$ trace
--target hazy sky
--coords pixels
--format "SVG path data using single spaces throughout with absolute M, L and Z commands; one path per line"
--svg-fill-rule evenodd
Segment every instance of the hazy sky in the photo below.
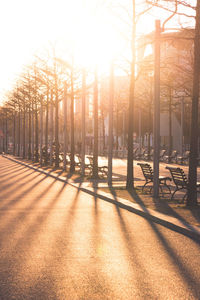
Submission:
M 33 60 L 34 53 L 45 48 L 51 47 L 51 44 L 57 44 L 64 41 L 80 55 L 80 61 L 84 59 L 85 61 L 95 59 L 94 54 L 96 52 L 106 59 L 104 51 L 108 52 L 121 46 L 120 40 L 121 38 L 120 33 L 116 35 L 116 28 L 113 28 L 114 20 L 118 17 L 110 18 L 109 13 L 109 8 L 103 4 L 110 1 L 102 0 L 10 0 L 0 0 L 0 20 L 1 36 L 0 59 L 0 95 L 2 95 L 2 91 L 9 88 L 17 73 L 22 71 L 23 65 L 27 64 Z M 85 44 L 89 45 L 89 50 L 85 48 Z M 91 53 L 87 54 L 88 50 Z
M 39 49 L 40 49 L 50 41 L 53 41 L 65 32 L 69 26 L 70 19 L 74 12 L 76 0 L 71 1 L 65 0 L 62 1 L 58 0 L 54 1 L 48 0 L 0 0 L 0 19 L 1 37 L 0 60 L 0 93 L 3 89 L 7 89 L 10 85 L 11 81 L 16 77 L 16 73 L 21 72 L 22 68 L 22 65 L 26 64 L 33 59 L 33 54 Z
M 51 47 L 51 43 L 58 43 L 65 41 L 65 45 L 75 49 L 78 60 L 84 64 L 88 64 L 97 58 L 102 66 L 110 57 L 126 50 L 129 42 L 125 39 L 130 36 L 130 25 L 131 6 L 132 0 L 0 0 L 0 24 L 1 32 L 0 63 L 0 102 L 2 98 L 3 92 L 9 89 L 17 74 L 22 72 L 23 66 L 31 62 L 35 53 L 45 48 Z M 150 16 L 146 16 L 141 23 L 139 28 L 141 32 L 146 32 L 153 29 L 154 25 Z M 122 6 L 117 5 L 121 2 Z

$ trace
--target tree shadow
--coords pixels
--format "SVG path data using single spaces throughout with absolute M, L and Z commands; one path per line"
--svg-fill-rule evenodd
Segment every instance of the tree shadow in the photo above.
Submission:
M 133 237 L 129 234 L 130 230 L 128 228 L 126 224 L 125 218 L 123 218 L 121 211 L 121 209 L 116 203 L 115 208 L 118 216 L 118 220 L 120 225 L 120 229 L 122 233 L 123 239 L 126 246 L 128 256 L 131 257 L 131 263 L 132 271 L 136 279 L 136 283 L 138 286 L 138 290 L 141 286 L 145 286 L 145 290 L 140 290 L 141 299 L 145 299 L 146 297 L 146 289 L 151 292 L 151 297 L 156 298 L 156 296 L 154 293 L 153 287 L 147 279 L 148 278 L 148 274 L 141 260 L 137 251 L 135 250 L 136 246 L 135 242 L 133 241 Z M 115 201 L 118 202 L 118 200 L 116 192 L 114 188 L 113 187 L 109 187 L 109 189 L 114 198 Z M 138 268 L 141 272 L 136 272 Z M 142 272 L 143 276 L 142 277 L 139 273 Z
M 190 270 L 176 253 L 172 246 L 171 247 L 170 243 L 161 231 L 156 223 L 147 217 L 145 217 L 145 218 L 155 234 L 162 245 L 164 250 L 166 251 L 173 264 L 178 269 L 179 273 L 184 280 L 185 283 L 192 292 L 192 293 L 194 297 L 198 297 L 197 292 L 198 294 L 200 292 L 199 287 L 199 282 L 195 281 L 192 270 Z M 121 213 L 121 209 L 120 207 L 116 205 L 115 207 L 117 211 L 119 217 L 122 230 L 124 234 L 124 236 L 127 242 L 127 245 L 130 241 L 130 238 L 123 219 Z M 134 191 L 129 191 L 129 192 L 137 203 L 145 210 L 143 201 L 140 198 Z M 110 190 L 115 199 L 116 203 L 117 201 L 117 196 L 115 190 L 111 188 Z M 200 239 L 198 242 L 195 238 L 194 241 L 199 245 L 200 243 Z M 130 250 L 130 251 L 133 250 L 134 246 L 135 245 L 131 245 Z M 192 290 L 191 288 L 192 285 Z
M 155 206 L 156 211 L 157 211 L 166 215 L 169 215 L 177 219 L 186 227 L 191 230 L 193 230 L 195 231 L 194 227 L 187 222 L 187 219 L 186 219 L 176 212 L 166 201 L 166 199 L 161 199 L 159 198 L 157 199 L 151 196 L 153 202 Z M 140 206 L 143 210 L 144 211 L 148 212 L 148 208 L 146 208 L 145 201 L 141 199 L 141 198 L 137 193 L 135 190 L 130 190 L 128 191 L 134 202 L 135 202 L 140 205 Z
M 32 199 L 32 200 L 26 208 L 16 212 L 11 220 L 1 229 L 0 234 L 1 232 L 1 237 L 6 238 L 6 233 L 11 233 L 13 232 L 16 237 L 16 243 L 13 242 L 13 251 L 10 252 L 11 257 L 14 251 L 19 248 L 30 248 L 32 243 L 34 242 L 34 237 L 37 237 L 40 231 L 39 229 L 45 221 L 50 214 L 51 214 L 54 207 L 59 199 L 59 197 L 65 188 L 68 183 L 63 183 L 61 189 L 58 189 L 54 196 L 48 201 L 48 204 L 40 209 L 36 210 L 33 220 L 31 217 L 33 211 L 40 202 L 44 201 L 45 194 L 49 193 L 54 184 L 58 181 L 56 179 L 48 185 L 39 195 Z M 20 224 L 25 230 L 18 238 L 18 230 L 16 230 L 18 224 L 18 226 L 20 231 Z M 25 229 L 24 223 L 27 224 Z
M 15 186 L 14 185 L 12 189 L 9 188 L 8 190 L 10 191 L 6 191 L 0 195 L 2 196 L 0 197 L 7 197 L 11 195 L 13 195 L 13 198 L 15 199 L 12 199 L 6 202 L 7 203 L 0 206 L 1 210 L 4 209 L 4 210 L 10 207 L 10 208 L 16 203 L 24 196 L 37 186 L 40 182 L 44 181 L 47 177 L 46 175 L 45 177 L 44 177 L 35 183 L 31 184 L 31 186 L 30 186 L 24 190 L 15 197 L 15 195 L 14 195 L 17 189 L 24 186 L 24 183 L 18 184 L 17 187 Z M 36 175 L 32 177 L 32 180 L 34 180 L 38 177 L 42 176 L 42 174 L 41 173 L 37 173 Z M 5 202 L 7 200 L 6 198 Z M 28 179 L 27 181 L 29 181 Z
M 3 175 L 0 175 L 0 179 L 1 178 L 13 173 L 14 170 L 18 171 L 19 170 L 26 169 L 26 166 L 19 166 L 19 168 L 15 168 L 11 170 L 10 171 L 10 167 L 9 167 L 9 171 L 5 173 L 4 171 Z M 22 173 L 25 171 L 20 172 Z M 6 168 L 7 170 L 8 168 L 8 167 Z
M 13 176 L 10 176 L 4 180 L 3 181 L 2 179 L 0 184 L 2 184 L 4 183 L 9 181 L 17 176 L 17 177 L 22 174 L 25 176 L 18 178 L 17 180 L 13 180 L 15 181 L 9 184 L 3 185 L 0 187 L 3 188 L 1 187 L 6 188 L 10 187 L 8 186 L 13 186 L 13 183 L 16 183 L 24 179 L 25 178 L 26 178 L 32 174 L 36 172 L 33 170 L 32 172 L 29 168 L 28 170 L 21 172 L 17 172 L 15 171 Z M 29 170 L 30 173 L 24 175 L 25 172 L 26 174 Z
M 56 212 L 55 207 L 67 185 L 67 183 L 62 183 L 55 180 L 49 184 L 45 189 L 40 189 L 42 191 L 38 197 L 33 198 L 29 206 L 23 210 L 17 213 L 10 223 L 2 229 L 1 235 L 1 239 L 5 240 L 8 244 L 8 246 L 3 245 L 7 249 L 5 257 L 1 258 L 1 263 L 5 266 L 8 262 L 12 273 L 12 282 L 8 276 L 6 287 L 12 286 L 13 280 L 17 281 L 19 276 L 23 271 L 24 276 L 28 275 L 34 281 L 25 279 L 27 283 L 20 292 L 20 295 L 24 294 L 26 299 L 32 299 L 34 294 L 37 299 L 47 299 L 47 296 L 54 295 L 56 300 L 56 288 L 54 284 L 56 280 L 51 281 L 47 280 L 48 276 L 42 266 L 44 261 L 46 261 L 45 255 L 42 262 L 39 255 L 44 255 L 44 249 L 38 246 L 42 243 L 42 239 L 40 243 L 40 236 L 44 238 L 45 233 L 55 236 L 57 232 L 46 232 L 46 226 L 48 226 L 48 219 Z M 54 187 L 55 193 L 49 199 L 44 197 L 47 193 L 51 193 L 51 189 L 56 182 L 60 187 L 56 189 Z M 29 270 L 26 269 L 31 267 L 33 264 L 37 271 L 38 269 L 41 271 L 29 275 Z M 46 199 L 46 206 L 35 209 L 38 204 Z M 12 289 L 8 288 L 8 295 L 12 296 Z M 7 238 L 9 236 L 12 238 L 10 242 Z M 14 258 L 15 262 L 11 262 Z M 35 251 L 37 247 L 37 254 Z M 34 258 L 34 252 L 36 256 Z

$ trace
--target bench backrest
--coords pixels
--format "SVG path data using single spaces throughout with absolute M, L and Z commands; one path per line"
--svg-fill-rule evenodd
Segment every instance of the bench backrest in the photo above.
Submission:
M 145 163 L 138 163 L 138 166 L 139 164 L 141 168 L 144 176 L 146 180 L 147 179 L 153 179 L 153 171 L 150 165 Z
M 166 152 L 166 151 L 167 150 L 163 149 L 161 150 L 160 151 L 160 158 L 162 158 Z
M 154 153 L 154 149 L 151 149 L 150 152 L 151 157 Z
M 87 158 L 89 161 L 90 165 L 93 165 L 93 157 L 91 156 L 87 156 Z
M 182 155 L 186 158 L 189 158 L 190 152 L 188 149 L 187 151 L 184 151 L 186 152 Z
M 80 163 L 81 163 L 81 156 L 78 154 L 77 154 L 74 156 L 75 162 Z
M 186 187 L 188 186 L 188 181 L 186 176 L 183 170 L 184 169 L 178 168 L 166 167 L 170 172 L 175 185 L 177 186 Z
M 176 157 L 177 155 L 177 150 L 173 150 L 171 154 L 171 157 Z

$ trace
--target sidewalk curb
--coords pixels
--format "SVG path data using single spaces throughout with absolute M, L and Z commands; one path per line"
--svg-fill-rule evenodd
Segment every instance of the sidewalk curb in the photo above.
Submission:
M 84 187 L 84 182 L 81 187 L 79 183 L 74 183 L 74 181 L 70 179 L 67 179 L 63 176 L 52 174 L 40 168 L 32 166 L 26 163 L 20 161 L 16 159 L 2 154 L 2 156 L 10 160 L 34 170 L 68 184 L 76 188 L 93 196 L 95 196 L 103 200 L 118 206 L 119 207 L 141 216 L 147 219 L 152 222 L 159 224 L 172 230 L 185 235 L 200 242 L 200 228 L 192 225 L 186 222 L 181 221 L 181 220 L 174 217 L 169 216 L 147 208 L 144 206 L 134 203 L 130 202 L 130 201 L 123 198 L 117 197 L 117 200 L 111 197 L 113 195 L 102 191 L 94 191 L 94 189 L 90 187 Z

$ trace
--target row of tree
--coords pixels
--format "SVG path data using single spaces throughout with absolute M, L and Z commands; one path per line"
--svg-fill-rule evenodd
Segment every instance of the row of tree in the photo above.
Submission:
M 22 143 L 22 155 L 25 159 L 27 149 L 28 158 L 42 163 L 42 154 L 47 164 L 49 135 L 51 136 L 50 141 L 50 161 L 52 164 L 53 158 L 53 147 L 54 153 L 55 166 L 59 167 L 59 132 L 60 134 L 59 110 L 62 101 L 63 111 L 65 115 L 63 119 L 64 133 L 64 152 L 67 152 L 67 138 L 70 143 L 70 151 L 71 155 L 70 166 L 70 171 L 73 172 L 75 168 L 74 153 L 75 155 L 74 126 L 74 114 L 75 98 L 82 98 L 82 112 L 85 108 L 85 99 L 87 94 L 92 90 L 93 100 L 93 126 L 94 137 L 93 152 L 94 160 L 93 177 L 98 175 L 98 102 L 98 75 L 96 69 L 92 75 L 87 76 L 87 85 L 86 82 L 86 73 L 81 69 L 76 67 L 72 58 L 67 62 L 55 56 L 51 58 L 45 59 L 38 58 L 32 66 L 28 67 L 17 83 L 15 88 L 7 97 L 7 101 L 2 109 L 3 115 L 2 122 L 5 133 L 4 143 L 7 145 L 7 133 L 9 129 L 8 120 L 12 118 L 13 144 L 13 153 L 20 155 L 20 146 Z M 137 88 L 137 81 L 142 72 L 147 70 L 136 61 L 136 22 L 135 3 L 133 0 L 132 39 L 132 54 L 130 72 L 130 85 L 128 106 L 127 110 L 128 114 L 127 126 L 128 132 L 127 150 L 128 148 L 127 167 L 127 188 L 133 188 L 134 177 L 133 174 L 133 144 L 134 122 L 134 110 L 137 104 L 141 99 L 145 99 L 144 94 L 145 88 L 141 90 Z M 198 69 L 199 43 L 199 3 L 197 0 L 196 15 L 196 22 L 194 42 L 194 72 L 192 78 L 193 82 L 192 99 L 191 149 L 189 173 L 190 188 L 189 193 L 188 204 L 193 204 L 197 203 L 196 190 L 195 184 L 197 175 L 197 153 L 198 121 L 198 93 L 199 73 Z M 173 72 L 165 66 L 166 71 L 164 78 L 166 83 L 169 107 L 170 113 L 172 96 L 171 90 L 174 88 Z M 70 99 L 70 119 L 67 126 L 67 117 L 66 112 L 68 99 Z M 146 109 L 150 111 L 151 103 L 153 103 L 153 92 L 150 88 L 149 104 Z M 42 132 L 45 132 L 44 152 L 42 149 L 43 142 Z M 171 12 L 173 17 L 176 12 L 177 3 L 175 0 L 175 11 Z M 186 86 L 181 79 L 181 85 Z M 53 120 L 53 111 L 55 112 L 54 121 Z M 139 66 L 136 73 L 136 64 Z M 81 154 L 84 155 L 84 146 Z M 82 130 L 84 127 L 84 120 L 82 124 Z M 67 137 L 66 131 L 70 132 Z M 45 123 L 43 118 L 45 115 Z

